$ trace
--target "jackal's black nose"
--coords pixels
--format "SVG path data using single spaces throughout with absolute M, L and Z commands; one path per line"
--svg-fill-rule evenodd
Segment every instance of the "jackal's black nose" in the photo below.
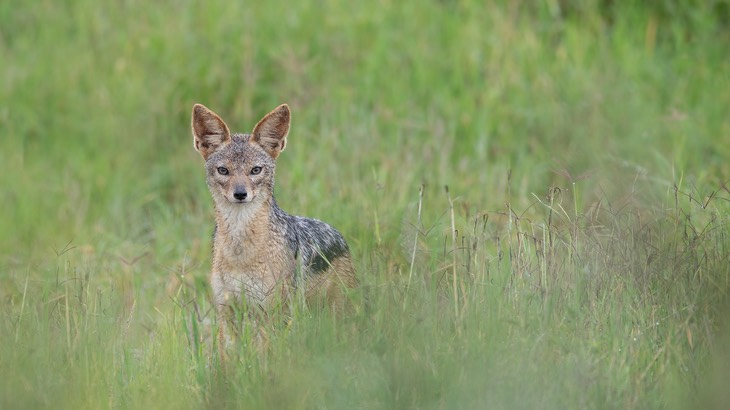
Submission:
M 244 190 L 236 190 L 233 195 L 236 200 L 242 200 L 246 199 L 247 195 L 247 192 Z

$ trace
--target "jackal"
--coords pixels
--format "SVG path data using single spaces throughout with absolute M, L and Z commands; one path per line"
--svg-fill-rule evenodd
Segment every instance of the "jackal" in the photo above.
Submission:
M 286 304 L 296 292 L 301 291 L 307 302 L 317 301 L 338 309 L 344 304 L 345 289 L 358 286 L 348 246 L 342 235 L 334 228 L 319 220 L 289 215 L 279 207 L 274 197 L 275 160 L 285 147 L 290 126 L 290 110 L 286 104 L 282 104 L 261 119 L 250 134 L 230 133 L 228 126 L 217 114 L 199 103 L 192 110 L 192 127 L 195 148 L 204 158 L 208 184 L 215 206 L 215 225 L 210 283 L 219 318 L 219 351 L 223 360 L 241 325 L 234 313 L 244 306 L 248 312 L 256 310 L 266 315 L 279 302 Z

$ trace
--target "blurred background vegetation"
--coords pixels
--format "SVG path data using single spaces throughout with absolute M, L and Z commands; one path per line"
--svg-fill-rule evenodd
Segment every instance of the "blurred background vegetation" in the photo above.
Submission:
M 0 332 L 0 407 L 195 407 L 218 404 L 246 407 L 572 407 L 684 407 L 697 403 L 722 404 L 727 366 L 727 336 L 722 325 L 730 284 L 727 229 L 730 168 L 730 1 L 403 1 L 343 2 L 46 1 L 0 3 L 0 202 L 5 210 L 0 222 L 0 304 L 4 311 Z M 348 237 L 363 281 L 361 311 L 344 324 L 305 314 L 295 325 L 274 331 L 274 345 L 266 357 L 255 356 L 230 385 L 219 387 L 209 360 L 211 316 L 207 283 L 213 210 L 189 127 L 191 106 L 200 101 L 240 132 L 248 132 L 260 117 L 283 101 L 291 105 L 294 117 L 287 150 L 278 161 L 276 197 L 288 212 L 325 219 Z M 640 346 L 628 343 L 650 330 L 653 336 Z

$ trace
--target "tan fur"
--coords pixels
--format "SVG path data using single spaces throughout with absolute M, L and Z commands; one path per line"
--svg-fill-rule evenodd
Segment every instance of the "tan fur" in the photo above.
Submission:
M 225 221 L 228 216 L 221 212 L 216 213 L 219 230 L 216 235 L 215 248 L 212 263 L 212 278 L 225 284 L 225 288 L 242 293 L 254 298 L 250 303 L 255 303 L 262 308 L 266 308 L 274 297 L 282 292 L 276 292 L 276 287 L 281 286 L 288 278 L 283 276 L 283 272 L 291 272 L 294 268 L 294 258 L 285 248 L 283 239 L 272 235 L 268 228 L 269 220 L 267 207 L 262 206 L 256 212 L 248 223 L 236 225 L 239 229 L 232 232 L 225 229 Z M 254 284 L 250 284 L 252 280 L 256 280 Z
M 345 303 L 345 289 L 358 286 L 349 251 L 340 234 L 327 225 L 318 221 L 289 216 L 276 205 L 273 196 L 274 161 L 285 147 L 289 130 L 290 112 L 287 104 L 282 104 L 257 123 L 251 135 L 231 134 L 227 126 L 220 117 L 204 106 L 196 104 L 193 109 L 192 127 L 195 147 L 206 161 L 207 181 L 216 206 L 216 230 L 210 280 L 219 320 L 219 353 L 223 362 L 230 360 L 229 356 L 240 333 L 241 323 L 236 320 L 245 317 L 256 329 L 259 321 L 286 308 L 294 294 L 296 272 L 312 268 L 301 266 L 302 258 L 292 246 L 292 238 L 309 238 L 320 233 L 342 245 L 331 261 L 321 256 L 327 263 L 314 274 L 299 274 L 305 281 L 303 289 L 307 304 L 314 306 L 330 305 L 334 310 L 341 310 Z M 300 244 L 311 256 L 314 251 L 313 244 Z M 256 330 L 255 340 L 266 340 L 266 335 L 260 330 Z M 296 232 L 304 228 L 308 235 L 301 236 Z

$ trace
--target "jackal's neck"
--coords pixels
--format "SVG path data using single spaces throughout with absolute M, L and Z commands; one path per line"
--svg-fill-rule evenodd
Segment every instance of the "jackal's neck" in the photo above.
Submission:
M 273 198 L 260 202 L 254 202 L 246 204 L 216 203 L 215 207 L 216 213 L 216 227 L 217 235 L 234 238 L 235 237 L 241 238 L 256 235 L 264 235 L 269 230 L 271 207 L 272 209 Z

